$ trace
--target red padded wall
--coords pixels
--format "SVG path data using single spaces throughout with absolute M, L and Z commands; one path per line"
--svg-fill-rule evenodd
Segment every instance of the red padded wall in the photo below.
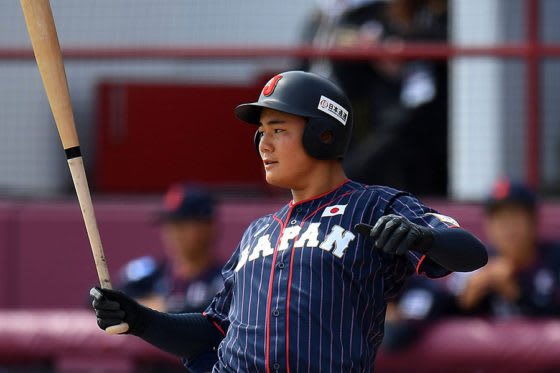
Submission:
M 18 205 L 7 202 L 0 202 L 0 308 L 8 307 L 13 305 L 13 300 L 18 292 L 16 281 L 13 280 L 16 273 L 14 266 L 17 261 L 18 256 L 17 243 L 15 240 L 15 232 L 17 228 L 15 221 Z

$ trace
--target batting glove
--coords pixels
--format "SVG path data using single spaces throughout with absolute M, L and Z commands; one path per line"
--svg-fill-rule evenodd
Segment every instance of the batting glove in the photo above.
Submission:
M 404 255 L 407 251 L 412 250 L 423 254 L 428 252 L 432 246 L 433 240 L 433 234 L 429 228 L 418 225 L 411 222 L 405 217 L 391 214 L 383 216 L 379 219 L 373 227 L 371 225 L 360 223 L 355 226 L 355 230 L 364 236 L 373 238 L 376 247 L 387 253 L 400 255 Z
M 108 327 L 118 325 L 124 322 L 129 325 L 129 329 L 124 334 L 140 335 L 144 328 L 143 316 L 148 309 L 137 302 L 123 292 L 109 289 L 103 289 L 95 287 L 90 290 L 90 294 L 93 298 L 92 305 L 95 311 L 97 318 L 97 323 L 100 328 L 104 330 Z

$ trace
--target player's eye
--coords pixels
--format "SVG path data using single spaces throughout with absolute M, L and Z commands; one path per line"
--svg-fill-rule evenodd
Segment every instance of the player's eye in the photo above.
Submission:
M 276 129 L 275 128 L 274 133 L 279 133 L 284 131 L 284 129 Z

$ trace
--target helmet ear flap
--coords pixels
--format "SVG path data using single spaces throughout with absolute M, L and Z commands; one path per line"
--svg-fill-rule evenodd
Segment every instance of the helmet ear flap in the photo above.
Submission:
M 262 132 L 260 132 L 257 130 L 254 135 L 254 141 L 255 149 L 257 153 L 259 156 L 260 157 L 260 153 L 259 148 L 260 142 L 263 135 Z
M 348 144 L 342 129 L 336 127 L 329 122 L 322 119 L 312 118 L 308 120 L 304 131 L 302 140 L 305 151 L 314 158 L 324 160 L 340 158 L 343 158 Z

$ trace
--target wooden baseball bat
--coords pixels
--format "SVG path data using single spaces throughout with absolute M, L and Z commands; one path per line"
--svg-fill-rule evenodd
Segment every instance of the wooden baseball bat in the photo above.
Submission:
M 66 75 L 56 29 L 49 0 L 20 0 L 39 70 L 48 99 L 65 152 L 86 228 L 96 267 L 101 287 L 111 289 L 111 283 L 98 229 L 76 130 Z M 125 322 L 105 329 L 108 334 L 119 334 L 127 331 L 129 327 Z

